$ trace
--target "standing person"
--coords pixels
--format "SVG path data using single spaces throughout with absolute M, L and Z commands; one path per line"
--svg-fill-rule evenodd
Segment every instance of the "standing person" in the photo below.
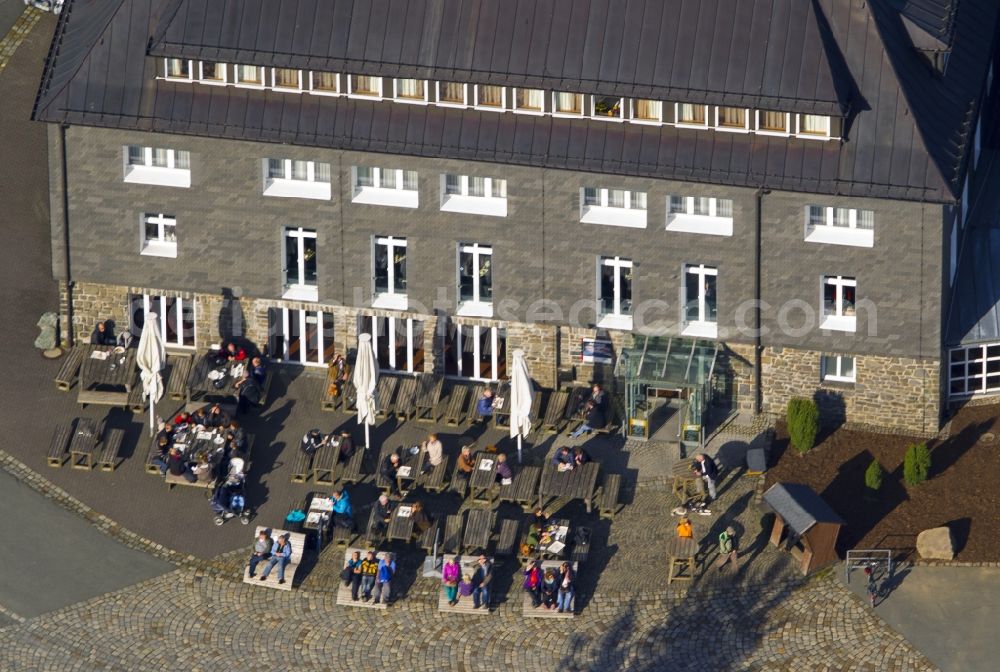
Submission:
M 347 491 L 339 488 L 333 492 L 331 498 L 333 505 L 333 523 L 338 526 L 353 531 L 355 525 L 353 517 L 353 511 Z
M 249 577 L 253 578 L 258 564 L 262 561 L 267 560 L 270 556 L 270 552 L 273 545 L 273 541 L 270 537 L 267 530 L 261 530 L 255 543 L 249 561 Z
M 457 603 L 458 587 L 461 571 L 460 566 L 457 560 L 456 556 L 452 556 L 444 565 L 442 569 L 442 581 L 444 592 L 450 606 L 455 606 Z
M 362 566 L 365 561 L 360 558 L 360 552 L 355 551 L 350 562 L 351 566 L 351 580 L 350 584 L 352 601 L 359 601 L 359 591 L 361 587 L 364 575 Z
M 441 463 L 443 459 L 443 447 L 436 433 L 431 433 L 422 445 L 424 452 L 424 458 L 422 467 L 422 471 L 426 473 L 431 471 Z
M 700 478 L 698 482 L 699 493 L 704 493 L 705 485 L 707 483 L 708 491 L 708 501 L 714 501 L 716 498 L 716 483 L 718 476 L 718 468 L 714 460 L 710 457 L 702 453 L 695 455 L 694 459 L 693 470 Z
M 739 566 L 735 532 L 734 527 L 730 526 L 719 534 L 719 556 L 714 566 L 720 570 L 731 560 L 734 571 L 738 571 Z
M 391 582 L 396 570 L 396 564 L 394 559 L 392 553 L 385 553 L 382 559 L 378 561 L 374 604 L 379 604 L 383 597 L 387 605 L 391 599 Z
M 360 566 L 360 587 L 364 602 L 372 598 L 372 591 L 375 585 L 378 572 L 379 562 L 375 557 L 374 551 L 369 550 L 366 555 Z
M 114 323 L 110 320 L 106 320 L 97 323 L 89 341 L 93 345 L 112 346 L 116 345 L 116 339 L 114 333 Z
M 577 438 L 585 433 L 589 433 L 596 429 L 602 429 L 607 423 L 607 409 L 608 403 L 607 396 L 600 384 L 594 384 L 592 388 L 592 393 L 590 399 L 585 403 L 584 410 L 584 421 L 575 431 L 570 434 L 570 438 Z
M 541 604 L 540 587 L 542 578 L 538 561 L 534 561 L 523 571 L 524 577 L 523 586 L 524 590 L 530 594 L 533 607 L 538 608 Z
M 473 597 L 474 609 L 478 609 L 482 604 L 489 612 L 490 605 L 489 594 L 490 586 L 493 576 L 493 564 L 484 554 L 480 554 L 478 561 L 478 565 L 473 575 L 472 581 L 473 585 Z
M 268 564 L 264 571 L 261 575 L 260 580 L 264 582 L 275 565 L 278 565 L 278 570 L 279 584 L 285 584 L 285 568 L 290 561 L 291 555 L 291 547 L 287 535 L 281 535 L 274 543 L 271 550 L 271 556 Z
M 574 595 L 574 578 L 572 570 L 568 562 L 563 562 L 560 568 L 560 574 L 561 578 L 557 598 L 558 613 L 572 613 L 572 603 Z

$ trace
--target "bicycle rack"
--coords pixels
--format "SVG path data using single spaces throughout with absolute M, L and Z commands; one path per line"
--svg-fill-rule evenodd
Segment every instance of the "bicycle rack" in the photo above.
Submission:
M 845 562 L 845 580 L 849 584 L 851 571 L 856 568 L 860 568 L 870 563 L 884 563 L 887 568 L 887 575 L 891 577 L 893 568 L 892 551 L 885 549 L 857 549 L 853 550 L 848 550 Z

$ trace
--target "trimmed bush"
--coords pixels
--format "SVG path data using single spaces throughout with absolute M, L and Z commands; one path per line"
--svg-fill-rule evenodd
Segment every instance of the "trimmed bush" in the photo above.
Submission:
M 792 446 L 802 454 L 806 453 L 814 446 L 819 427 L 819 410 L 815 402 L 810 399 L 797 397 L 789 400 L 786 417 L 788 430 Z
M 865 471 L 865 486 L 872 491 L 877 491 L 881 488 L 883 480 L 883 470 L 878 460 L 873 459 Z
M 907 485 L 913 486 L 923 482 L 927 479 L 931 465 L 931 454 L 926 443 L 910 444 L 907 450 L 904 458 L 903 473 L 904 480 Z

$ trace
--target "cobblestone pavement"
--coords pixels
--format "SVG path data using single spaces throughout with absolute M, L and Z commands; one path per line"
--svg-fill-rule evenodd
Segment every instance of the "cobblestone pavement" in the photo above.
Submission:
M 45 13 L 33 7 L 26 7 L 24 11 L 4 37 L 0 41 L 0 74 L 5 69 L 14 53 Z

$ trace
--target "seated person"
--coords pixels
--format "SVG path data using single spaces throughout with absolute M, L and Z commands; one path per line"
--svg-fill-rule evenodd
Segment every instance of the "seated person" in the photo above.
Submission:
M 390 492 L 399 495 L 400 491 L 398 487 L 397 475 L 400 465 L 400 457 L 397 451 L 393 451 L 385 458 L 380 466 L 380 472 L 383 478 L 390 483 Z
M 271 556 L 265 569 L 261 575 L 260 580 L 264 582 L 275 565 L 278 565 L 279 584 L 285 584 L 285 567 L 290 562 L 291 556 L 291 546 L 287 534 L 277 537 L 272 547 L 271 552 Z
M 246 432 L 241 428 L 237 422 L 232 421 L 225 430 L 224 437 L 227 442 L 227 448 L 230 452 L 237 451 L 245 451 L 247 447 L 248 443 Z
M 113 346 L 117 343 L 114 332 L 114 321 L 107 320 L 97 323 L 90 337 L 90 342 L 92 345 Z
M 157 440 L 162 437 L 166 438 L 169 443 L 173 443 L 174 433 L 174 428 L 172 423 L 168 422 L 163 424 L 162 424 L 157 434 Z
M 346 562 L 341 574 L 341 577 L 344 582 L 345 587 L 351 587 L 355 576 L 359 576 L 361 560 L 360 551 L 353 551 L 350 558 Z M 357 600 L 356 593 L 352 598 Z
M 424 452 L 422 471 L 426 473 L 432 471 L 433 468 L 441 464 L 443 459 L 443 448 L 436 433 L 431 433 L 422 445 Z
M 190 416 L 190 422 L 196 426 L 209 427 L 209 417 L 206 408 L 202 407 L 195 410 Z
M 589 400 L 584 404 L 584 421 L 575 431 L 570 434 L 571 438 L 576 438 L 580 436 L 584 433 L 589 433 L 596 429 L 602 429 L 607 423 L 607 410 L 608 404 L 607 395 L 599 384 L 594 384 L 592 390 L 592 394 Z
M 572 612 L 572 603 L 574 595 L 573 573 L 569 563 L 563 562 L 560 568 L 559 574 L 560 578 L 559 587 L 557 598 L 557 604 L 559 613 Z
M 468 446 L 463 446 L 460 452 L 457 463 L 457 475 L 467 480 L 475 468 L 475 461 L 471 453 L 471 448 Z
M 328 365 L 330 369 L 335 369 L 334 379 L 330 384 L 330 388 L 327 393 L 331 397 L 336 397 L 342 394 L 349 381 L 349 374 L 346 360 L 343 355 L 339 353 L 335 353 Z
M 222 353 L 229 362 L 241 362 L 246 360 L 248 356 L 244 348 L 231 341 L 225 344 L 222 350 Z
M 533 521 L 529 525 L 525 537 L 524 544 L 528 547 L 527 549 L 529 553 L 534 551 L 538 546 L 542 533 L 542 527 L 537 522 Z
M 542 603 L 541 598 L 541 589 L 542 575 L 538 561 L 531 563 L 523 572 L 524 576 L 523 587 L 525 591 L 529 593 L 532 602 L 532 606 L 536 608 L 540 607 Z
M 313 455 L 320 447 L 324 445 L 326 440 L 320 430 L 315 428 L 310 430 L 303 436 L 300 447 L 302 451 L 309 455 Z
M 223 428 L 229 425 L 231 420 L 227 413 L 222 408 L 220 404 L 214 403 L 210 408 L 207 414 L 207 420 L 206 427 L 217 428 Z
M 242 377 L 236 382 L 234 387 L 238 398 L 237 410 L 237 414 L 244 414 L 251 408 L 260 405 L 262 394 L 260 384 L 250 371 L 244 371 Z
M 422 502 L 418 501 L 412 505 L 411 515 L 413 522 L 414 535 L 418 537 L 424 534 L 430 528 L 433 523 L 433 519 L 426 511 Z
M 189 482 L 194 482 L 198 479 L 191 471 L 180 450 L 175 447 L 171 447 L 168 453 L 167 460 L 168 470 L 172 476 L 180 476 Z
M 476 411 L 479 422 L 486 422 L 492 417 L 494 408 L 495 399 L 493 390 L 487 387 L 483 392 L 476 405 Z
M 173 420 L 173 425 L 175 429 L 179 429 L 186 428 L 188 424 L 192 424 L 192 417 L 190 413 L 184 412 L 179 412 Z
M 159 454 L 151 459 L 151 463 L 159 468 L 162 476 L 165 476 L 168 470 L 168 457 L 172 444 L 171 440 L 161 432 L 156 439 L 157 448 L 159 449 Z
M 573 460 L 576 467 L 592 461 L 592 458 L 588 452 L 581 446 L 576 446 L 573 451 Z
M 463 575 L 461 580 L 458 584 L 458 598 L 465 597 L 471 597 L 473 591 L 472 576 L 467 573 Z M 459 601 L 456 598 L 456 603 Z
M 548 524 L 549 517 L 549 513 L 540 508 L 535 510 L 533 517 L 533 522 L 538 525 L 539 529 L 544 529 Z
M 256 567 L 260 562 L 269 558 L 271 549 L 274 543 L 267 530 L 261 530 L 254 544 L 252 554 L 249 561 L 249 577 L 254 578 Z
M 571 470 L 575 464 L 575 460 L 574 455 L 569 446 L 562 446 L 552 458 L 552 463 L 556 466 L 559 471 Z
M 251 360 L 251 364 L 249 368 L 249 372 L 258 385 L 265 385 L 267 370 L 262 358 L 259 356 L 254 356 Z
M 331 433 L 327 438 L 328 443 L 338 443 L 337 448 L 337 461 L 346 463 L 352 458 L 356 451 L 350 432 L 344 429 L 340 434 L 338 439 Z
M 545 608 L 550 610 L 555 608 L 556 604 L 559 586 L 560 583 L 555 571 L 551 568 L 545 570 L 540 590 L 542 602 Z
M 361 565 L 361 582 L 360 586 L 363 600 L 368 601 L 372 596 L 372 591 L 375 585 L 379 562 L 376 558 L 374 551 L 369 550 Z
M 353 511 L 347 491 L 339 488 L 332 493 L 331 499 L 333 503 L 333 524 L 347 529 L 353 531 L 355 525 L 353 517 Z
M 507 461 L 507 456 L 503 453 L 499 453 L 496 457 L 497 462 L 496 469 L 496 479 L 503 484 L 509 484 L 513 477 L 513 472 L 510 465 Z
M 693 539 L 693 529 L 690 520 L 686 517 L 682 517 L 677 526 L 677 533 L 679 538 L 686 538 Z
M 214 467 L 210 462 L 207 456 L 203 454 L 199 456 L 196 464 L 191 470 L 194 475 L 195 475 L 197 482 L 208 483 L 215 481 Z
M 375 504 L 375 516 L 373 520 L 373 530 L 380 533 L 386 530 L 391 519 L 394 507 L 392 502 L 386 494 L 381 494 Z

